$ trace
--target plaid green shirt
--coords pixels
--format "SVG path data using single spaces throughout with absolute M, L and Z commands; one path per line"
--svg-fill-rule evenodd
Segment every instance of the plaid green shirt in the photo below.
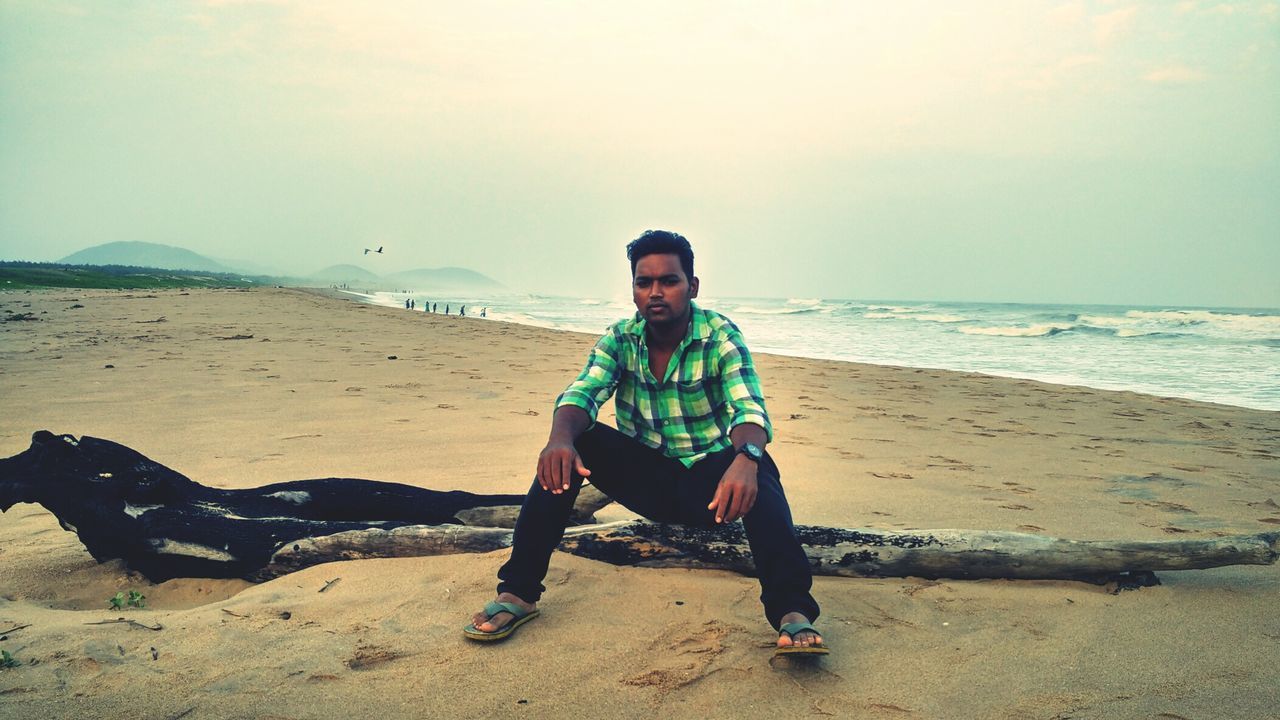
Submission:
M 765 407 L 760 382 L 748 350 L 737 327 L 725 316 L 692 305 L 692 320 L 687 334 L 670 359 L 665 377 L 660 380 L 652 375 L 645 338 L 645 320 L 639 315 L 612 325 L 596 344 L 582 372 L 556 400 L 556 408 L 571 405 L 585 409 L 594 424 L 600 406 L 616 392 L 617 429 L 689 467 L 707 455 L 731 446 L 730 431 L 739 424 L 750 423 L 761 426 L 772 440 L 772 428 Z

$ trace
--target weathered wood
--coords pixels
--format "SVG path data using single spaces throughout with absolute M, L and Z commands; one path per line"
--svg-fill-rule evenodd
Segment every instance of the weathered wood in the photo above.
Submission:
M 463 525 L 503 528 L 514 528 L 520 510 L 519 506 L 472 507 L 459 511 L 456 515 Z M 595 522 L 595 513 L 614 501 L 592 485 L 584 485 L 580 490 L 570 517 L 572 524 L 591 524 Z
M 510 547 L 512 531 L 505 527 L 463 526 L 464 518 L 511 525 L 522 495 L 479 495 L 457 491 L 443 492 L 390 483 L 342 478 L 296 481 L 247 490 L 221 490 L 202 486 L 128 448 L 109 441 L 37 431 L 27 452 L 0 461 L 0 511 L 20 502 L 38 502 L 51 511 L 67 529 L 75 531 L 98 561 L 118 558 L 156 582 L 178 576 L 271 578 L 308 566 L 337 560 L 484 552 Z M 892 531 L 800 526 L 796 530 L 816 574 L 854 577 L 891 576 L 1100 580 L 1124 573 L 1276 563 L 1279 532 L 1198 540 L 1145 541 L 1075 541 L 1020 533 L 967 530 Z M 619 565 L 726 569 L 749 574 L 754 570 L 741 524 L 708 528 L 636 522 L 570 527 L 560 548 L 566 552 Z M 596 490 L 582 493 L 575 514 L 587 519 L 609 500 Z
M 129 448 L 107 440 L 37 431 L 28 450 L 0 462 L 0 510 L 5 511 L 18 502 L 39 503 L 55 515 L 66 530 L 74 531 L 98 562 L 120 557 L 132 569 L 157 582 L 176 577 L 242 577 L 265 566 L 274 551 L 292 539 L 369 528 L 390 528 L 407 525 L 459 523 L 458 512 L 478 507 L 520 505 L 524 495 L 481 495 L 457 491 L 442 492 L 398 484 L 346 478 L 330 478 L 280 483 L 247 490 L 226 490 L 203 486 Z
M 855 577 L 1070 579 L 1100 582 L 1125 573 L 1206 568 L 1242 564 L 1274 564 L 1278 558 L 1278 532 L 1203 540 L 1151 541 L 1077 541 L 1013 532 L 958 530 L 893 531 L 797 526 L 797 534 L 817 575 Z M 704 528 L 637 521 L 570 527 L 559 548 L 565 552 L 617 565 L 722 569 L 753 575 L 754 569 L 742 525 Z M 454 526 L 436 527 L 415 526 L 386 530 L 370 529 L 301 540 L 285 545 L 253 579 L 268 579 L 322 562 L 379 557 L 404 557 L 492 551 L 510 547 L 512 532 L 507 529 Z

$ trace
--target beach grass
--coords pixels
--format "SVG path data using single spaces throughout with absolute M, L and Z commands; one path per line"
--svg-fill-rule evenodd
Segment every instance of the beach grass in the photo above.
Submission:
M 0 290 L 19 290 L 47 288 L 122 289 L 203 288 L 248 287 L 263 284 L 258 281 L 232 274 L 122 266 L 93 266 L 3 261 L 0 265 Z

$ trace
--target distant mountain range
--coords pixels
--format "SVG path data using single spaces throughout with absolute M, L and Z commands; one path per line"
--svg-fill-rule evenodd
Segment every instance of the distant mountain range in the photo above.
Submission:
M 78 265 L 116 265 L 146 267 L 175 270 L 191 270 L 224 273 L 233 273 L 237 271 L 230 267 L 183 248 L 151 243 L 123 241 L 109 243 L 88 248 L 72 254 L 58 261 L 63 264 Z
M 381 276 L 355 265 L 345 264 L 331 266 L 305 276 L 281 275 L 253 263 L 225 259 L 215 260 L 183 248 L 153 243 L 135 241 L 106 243 L 76 252 L 58 261 L 63 264 L 80 265 L 122 265 L 165 269 L 240 274 L 267 277 L 282 284 L 307 285 L 345 284 L 363 289 L 399 289 L 430 290 L 437 289 L 494 291 L 504 288 L 502 284 L 478 272 L 457 267 L 412 269 Z

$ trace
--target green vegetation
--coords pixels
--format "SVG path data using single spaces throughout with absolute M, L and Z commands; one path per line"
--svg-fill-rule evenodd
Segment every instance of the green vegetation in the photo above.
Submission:
M 55 287 L 64 288 L 108 289 L 196 288 L 219 287 L 248 287 L 261 284 L 257 281 L 232 274 L 108 265 L 104 266 L 73 265 L 11 261 L 0 261 L 0 290 L 14 290 Z
M 19 666 L 21 664 L 18 660 L 14 659 L 8 651 L 0 650 L 0 668 L 11 668 Z
M 133 590 L 129 590 L 127 595 L 123 592 L 118 592 L 108 600 L 111 609 L 118 610 L 128 607 L 137 608 L 145 608 L 145 596 L 140 592 Z

